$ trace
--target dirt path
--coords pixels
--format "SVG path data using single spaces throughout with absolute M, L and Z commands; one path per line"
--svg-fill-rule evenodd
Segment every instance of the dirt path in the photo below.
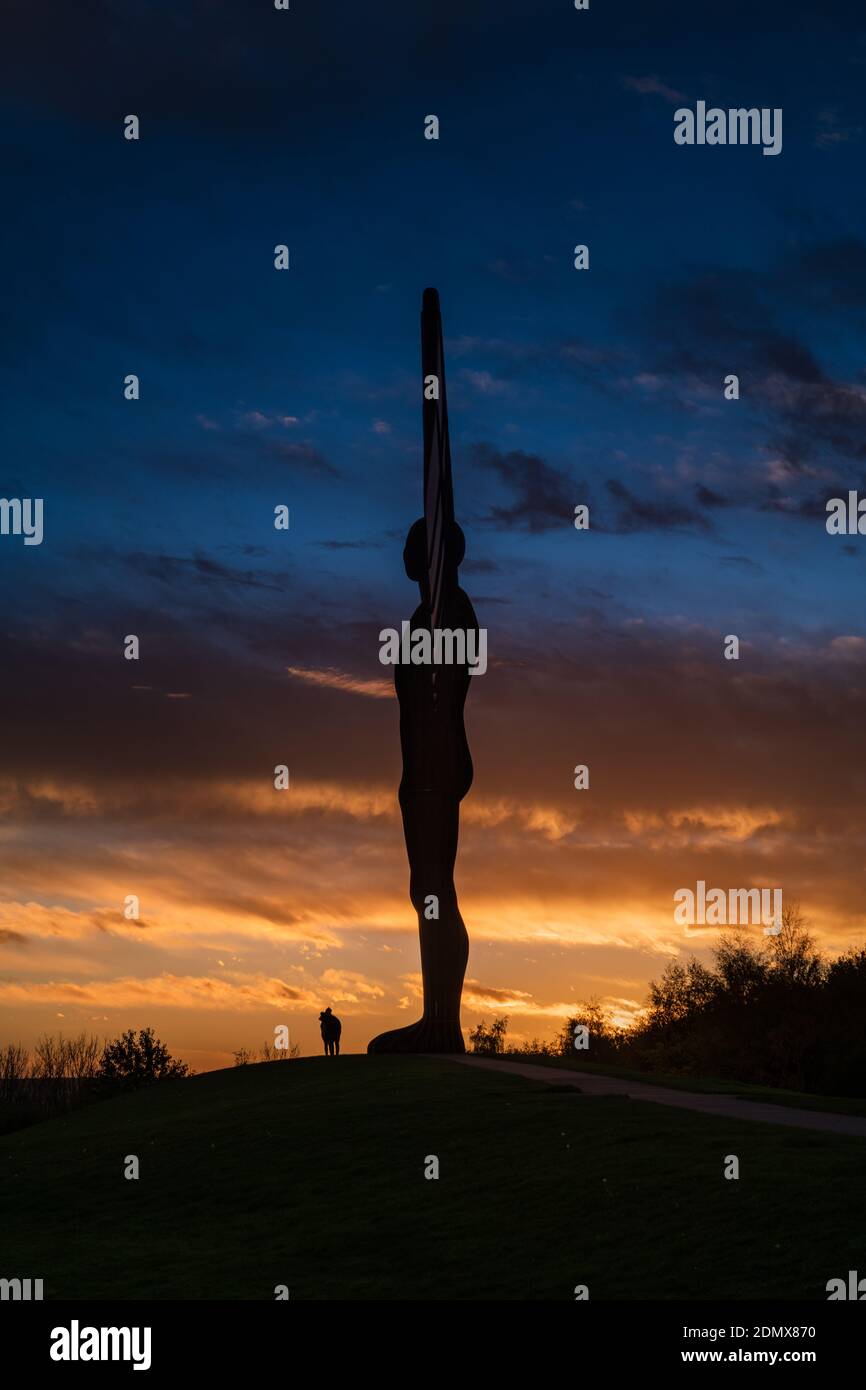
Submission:
M 472 1057 L 449 1056 L 447 1060 L 478 1069 L 494 1070 L 518 1075 L 536 1082 L 577 1087 L 584 1094 L 594 1096 L 620 1096 L 730 1119 L 754 1121 L 858 1137 L 866 1137 L 866 1117 L 799 1109 L 740 1099 L 736 1096 L 687 1092 L 650 1084 L 533 1064 Z

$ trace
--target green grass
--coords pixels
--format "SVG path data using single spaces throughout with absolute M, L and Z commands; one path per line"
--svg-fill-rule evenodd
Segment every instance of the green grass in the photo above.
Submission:
M 866 1099 L 853 1097 L 835 1097 L 749 1084 L 714 1077 L 700 1078 L 668 1073 L 649 1072 L 613 1064 L 585 1061 L 577 1057 L 551 1057 L 538 1054 L 512 1053 L 504 1055 L 504 1060 L 518 1061 L 634 1081 L 645 1084 L 699 1093 L 732 1095 L 743 1099 L 802 1109 L 866 1117 Z
M 292 1299 L 572 1299 L 575 1284 L 588 1283 L 591 1298 L 826 1298 L 825 1281 L 863 1264 L 866 1141 L 718 1119 L 620 1099 L 595 1099 L 515 1077 L 432 1059 L 344 1056 L 337 1061 L 306 1059 L 215 1072 L 99 1103 L 0 1138 L 0 1274 L 45 1279 L 45 1298 L 272 1299 L 275 1284 L 288 1284 Z M 723 1180 L 724 1158 L 739 1155 L 740 1181 Z M 123 1179 L 126 1154 L 139 1155 L 141 1179 Z M 439 1181 L 423 1178 L 425 1155 L 440 1160 Z

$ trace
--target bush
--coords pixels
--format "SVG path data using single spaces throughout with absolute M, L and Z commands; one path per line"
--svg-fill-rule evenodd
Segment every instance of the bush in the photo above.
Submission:
M 797 1090 L 814 1090 L 840 1094 L 864 1094 L 864 1063 L 866 1056 L 866 958 L 856 951 L 828 965 L 819 954 L 796 903 L 784 907 L 780 934 L 754 940 L 741 931 L 726 933 L 713 950 L 713 966 L 709 969 L 693 959 L 686 965 L 670 963 L 660 981 L 651 983 L 649 1005 L 645 1018 L 628 1035 L 621 1054 L 626 1064 L 642 1068 L 716 1077 Z
M 470 1030 L 470 1041 L 473 1053 L 481 1055 L 501 1055 L 505 1049 L 504 1042 L 509 1018 L 504 1017 L 499 1019 L 495 1019 L 488 1030 L 483 1019 L 474 1030 Z
M 134 1089 L 163 1080 L 189 1076 L 190 1072 L 186 1064 L 171 1057 L 165 1045 L 154 1036 L 153 1029 L 141 1029 L 137 1037 L 134 1030 L 129 1030 L 110 1043 L 106 1043 L 99 1066 L 99 1074 L 103 1079 L 122 1085 L 124 1089 Z
M 43 1035 L 36 1041 L 32 1054 L 18 1044 L 10 1043 L 0 1048 L 0 1133 L 31 1124 L 105 1091 L 98 1079 L 99 1039 L 83 1034 L 73 1038 Z
M 610 1062 L 615 1060 L 619 1054 L 623 1033 L 612 1024 L 598 1000 L 591 1000 L 575 1012 L 565 1023 L 554 1045 L 555 1055 L 599 1062 Z M 589 1036 L 589 1047 L 585 1050 L 575 1049 L 575 1030 L 579 1025 L 587 1028 Z
M 281 1048 L 270 1044 L 266 1041 L 262 1046 L 259 1053 L 260 1059 L 264 1062 L 290 1060 L 300 1056 L 300 1045 L 292 1044 L 287 1048 Z
M 259 1060 L 263 1062 L 280 1061 L 294 1059 L 300 1056 L 300 1045 L 292 1044 L 287 1048 L 280 1048 L 270 1044 L 266 1041 L 261 1047 L 258 1054 Z M 233 1053 L 235 1067 L 247 1065 L 256 1062 L 256 1053 L 243 1047 Z

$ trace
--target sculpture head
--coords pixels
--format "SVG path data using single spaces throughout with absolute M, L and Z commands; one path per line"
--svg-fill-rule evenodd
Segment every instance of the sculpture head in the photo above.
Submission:
M 404 548 L 403 557 L 406 574 L 410 580 L 420 583 L 425 573 L 427 562 L 426 524 L 423 518 L 419 518 L 410 528 Z M 455 571 L 462 562 L 465 554 L 465 537 L 461 527 L 455 522 L 451 522 L 447 530 L 445 541 L 445 569 Z

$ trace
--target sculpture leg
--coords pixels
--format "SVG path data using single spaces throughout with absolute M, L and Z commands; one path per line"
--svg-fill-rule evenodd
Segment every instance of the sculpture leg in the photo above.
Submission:
M 464 1053 L 465 1046 L 460 1026 L 460 1003 L 468 953 L 468 935 L 459 910 L 453 878 L 459 823 L 459 800 L 432 793 L 401 793 L 400 799 L 410 870 L 410 897 L 418 915 L 423 985 L 423 1016 L 415 1025 L 381 1034 L 368 1045 L 368 1052 L 429 1052 Z

